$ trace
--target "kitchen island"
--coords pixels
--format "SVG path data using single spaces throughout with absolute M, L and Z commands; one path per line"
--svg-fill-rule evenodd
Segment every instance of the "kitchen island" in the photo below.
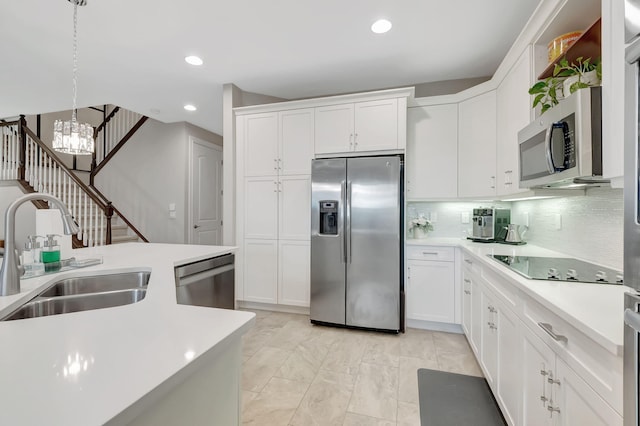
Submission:
M 240 417 L 241 338 L 254 322 L 254 313 L 176 304 L 174 267 L 233 252 L 233 247 L 130 243 L 72 251 L 76 259 L 103 256 L 101 265 L 21 281 L 21 294 L 0 297 L 0 317 L 5 316 L 54 282 L 64 278 L 146 270 L 151 273 L 145 298 L 139 302 L 117 307 L 12 321 L 0 321 L 0 382 L 0 424 L 38 425 L 43 424 L 77 425 L 124 424 L 238 424 Z

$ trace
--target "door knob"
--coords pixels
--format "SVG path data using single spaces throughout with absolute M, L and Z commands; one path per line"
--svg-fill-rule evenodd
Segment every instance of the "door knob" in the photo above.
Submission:
M 200 227 L 200 225 L 194 225 L 193 228 L 196 229 Z

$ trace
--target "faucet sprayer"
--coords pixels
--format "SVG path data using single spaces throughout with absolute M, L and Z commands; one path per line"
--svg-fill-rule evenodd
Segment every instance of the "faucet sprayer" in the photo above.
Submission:
M 44 200 L 53 203 L 60 211 L 64 228 L 64 234 L 69 235 L 76 234 L 79 229 L 69 211 L 59 198 L 43 193 L 31 193 L 18 198 L 12 203 L 8 207 L 5 214 L 5 250 L 3 262 L 0 268 L 0 296 L 6 296 L 16 294 L 20 292 L 20 277 L 24 272 L 20 273 L 19 260 L 15 250 L 15 213 L 19 206 L 25 202 L 33 200 Z

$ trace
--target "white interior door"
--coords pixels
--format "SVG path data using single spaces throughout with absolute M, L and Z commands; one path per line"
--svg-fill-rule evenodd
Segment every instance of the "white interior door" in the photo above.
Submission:
M 220 245 L 222 230 L 222 211 L 221 207 L 222 201 L 222 149 L 216 145 L 191 137 L 190 141 L 191 149 L 190 204 L 189 243 L 196 244 Z

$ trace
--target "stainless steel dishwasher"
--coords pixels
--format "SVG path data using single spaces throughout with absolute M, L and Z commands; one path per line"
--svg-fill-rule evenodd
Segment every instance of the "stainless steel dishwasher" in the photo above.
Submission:
M 192 263 L 175 268 L 177 302 L 180 304 L 230 309 L 235 309 L 235 299 L 234 258 L 234 254 L 228 254 Z

